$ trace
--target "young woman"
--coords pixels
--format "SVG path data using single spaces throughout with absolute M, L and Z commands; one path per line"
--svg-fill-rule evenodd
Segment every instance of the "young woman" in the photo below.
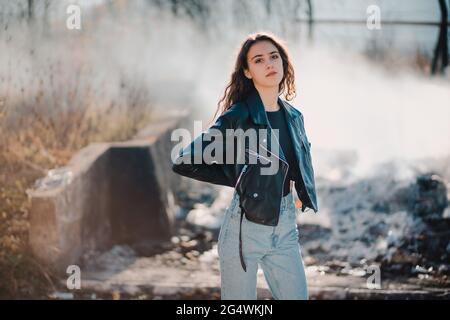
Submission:
M 230 81 L 218 106 L 222 113 L 211 127 L 180 152 L 172 167 L 173 171 L 191 178 L 234 188 L 233 198 L 225 213 L 225 217 L 220 230 L 218 244 L 221 278 L 221 299 L 256 299 L 257 269 L 260 264 L 274 299 L 308 299 L 307 283 L 299 243 L 293 192 L 294 184 L 303 213 L 307 207 L 318 212 L 314 175 L 310 150 L 311 145 L 306 135 L 303 114 L 280 97 L 282 93 L 288 101 L 295 97 L 294 71 L 285 45 L 273 35 L 266 33 L 256 33 L 248 36 L 241 46 Z M 234 146 L 230 147 L 230 129 L 258 132 L 248 144 L 244 141 L 245 151 L 245 162 L 237 161 Z M 216 154 L 223 157 L 223 161 L 192 161 L 200 154 L 205 155 L 213 134 L 221 133 L 223 138 Z M 268 174 L 262 171 L 269 165 L 277 169 Z M 256 163 L 249 160 L 252 156 L 257 159 Z

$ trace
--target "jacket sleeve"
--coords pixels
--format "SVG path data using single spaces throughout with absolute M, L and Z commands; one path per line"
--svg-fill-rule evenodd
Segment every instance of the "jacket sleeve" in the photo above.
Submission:
M 203 132 L 197 137 L 186 147 L 181 150 L 178 156 L 172 164 L 172 169 L 175 173 L 197 180 L 222 185 L 233 186 L 232 178 L 227 176 L 224 169 L 225 167 L 226 151 L 226 129 L 231 129 L 230 121 L 222 115 L 221 115 L 210 128 Z M 213 142 L 215 138 L 210 138 L 220 131 L 222 138 L 222 148 L 218 150 L 219 154 L 219 158 L 223 160 L 221 164 L 216 162 L 207 163 L 203 156 L 206 147 Z

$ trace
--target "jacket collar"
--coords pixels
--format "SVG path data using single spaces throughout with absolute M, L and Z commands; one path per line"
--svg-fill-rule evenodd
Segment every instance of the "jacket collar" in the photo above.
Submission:
M 255 88 L 247 97 L 246 101 L 252 121 L 256 124 L 266 125 L 267 126 L 269 125 L 267 119 L 266 112 L 262 101 L 258 91 Z M 287 120 L 295 123 L 295 118 L 299 116 L 299 114 L 294 108 L 284 101 L 278 96 L 278 104 L 286 110 L 285 115 L 287 116 Z

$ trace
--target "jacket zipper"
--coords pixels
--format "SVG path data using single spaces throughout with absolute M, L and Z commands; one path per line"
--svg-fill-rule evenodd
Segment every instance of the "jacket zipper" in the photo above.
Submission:
M 281 208 L 282 198 L 284 189 L 284 185 L 288 170 L 289 170 L 289 164 L 285 161 L 279 157 L 274 153 L 270 151 L 261 144 L 258 144 L 267 151 L 274 155 L 276 157 L 281 161 L 287 165 L 287 170 L 285 172 L 283 177 L 282 190 L 281 194 L 279 207 Z
M 249 152 L 251 154 L 256 156 L 258 160 L 260 158 L 261 158 L 265 160 L 270 163 L 272 163 L 273 162 L 269 159 L 250 149 L 246 148 L 245 150 Z M 235 185 L 235 190 L 242 177 L 246 171 L 249 165 L 247 164 L 245 164 L 239 176 Z
M 260 144 L 263 148 L 269 152 L 270 152 L 276 156 L 280 161 L 284 162 L 287 166 L 283 179 L 281 195 L 280 200 L 279 208 L 281 208 L 281 206 L 284 190 L 284 186 L 286 177 L 289 170 L 289 164 L 285 161 L 266 148 L 262 145 Z M 265 117 L 269 127 L 272 131 L 273 129 L 268 119 L 267 115 L 265 112 Z M 281 145 L 278 138 L 274 135 L 277 141 L 279 148 L 281 149 Z M 283 150 L 282 149 L 281 151 L 284 155 Z
M 283 178 L 281 195 L 280 200 L 279 207 L 281 207 L 282 197 L 284 189 L 284 185 L 287 174 L 289 170 L 289 164 L 274 153 L 270 151 L 261 144 L 258 145 L 261 147 L 271 154 L 272 154 L 278 159 L 285 164 L 286 164 L 287 168 L 284 173 Z M 236 190 L 237 187 L 242 177 L 246 171 L 248 167 L 248 164 L 245 164 L 238 178 L 234 188 Z M 270 163 L 272 162 L 271 160 L 250 149 L 246 148 L 250 154 L 250 151 L 252 154 L 264 159 Z M 279 146 L 280 146 L 278 139 L 277 139 Z
M 245 150 L 252 154 L 253 156 L 254 154 L 257 158 L 257 159 L 261 158 L 265 160 L 270 163 L 271 163 L 273 162 L 269 159 L 261 155 L 253 150 L 246 148 Z
M 241 179 L 241 178 L 246 171 L 248 166 L 248 164 L 245 164 L 241 172 L 242 173 L 240 173 L 234 188 L 236 190 L 237 187 Z

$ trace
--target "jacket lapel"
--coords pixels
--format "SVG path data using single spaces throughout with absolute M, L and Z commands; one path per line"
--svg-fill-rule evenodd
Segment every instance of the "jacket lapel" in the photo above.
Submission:
M 255 88 L 248 96 L 246 100 L 250 115 L 252 120 L 255 124 L 268 126 L 269 124 L 267 120 L 266 113 L 262 100 L 257 90 Z M 290 105 L 284 101 L 278 96 L 278 104 L 284 108 L 286 112 L 285 111 L 286 118 L 287 116 L 288 123 L 292 123 L 296 124 L 295 118 L 299 117 L 298 113 Z
M 249 111 L 250 117 L 254 124 L 268 126 L 267 118 L 265 113 L 265 109 L 263 103 L 257 90 L 255 88 L 248 96 L 246 100 Z
M 252 122 L 258 125 L 262 125 L 268 129 L 268 137 L 272 136 L 271 135 L 271 128 L 269 124 L 263 102 L 257 90 L 255 88 L 249 95 L 246 100 Z M 292 141 L 298 141 L 294 136 L 297 131 L 296 117 L 298 117 L 298 113 L 288 104 L 278 97 L 278 104 L 283 107 L 286 112 L 284 112 L 287 122 L 291 136 Z M 277 142 L 279 149 L 280 157 L 285 161 L 287 161 L 282 149 L 276 138 L 274 138 L 276 144 Z M 271 139 L 267 139 L 267 146 L 268 150 L 272 150 L 270 143 Z

